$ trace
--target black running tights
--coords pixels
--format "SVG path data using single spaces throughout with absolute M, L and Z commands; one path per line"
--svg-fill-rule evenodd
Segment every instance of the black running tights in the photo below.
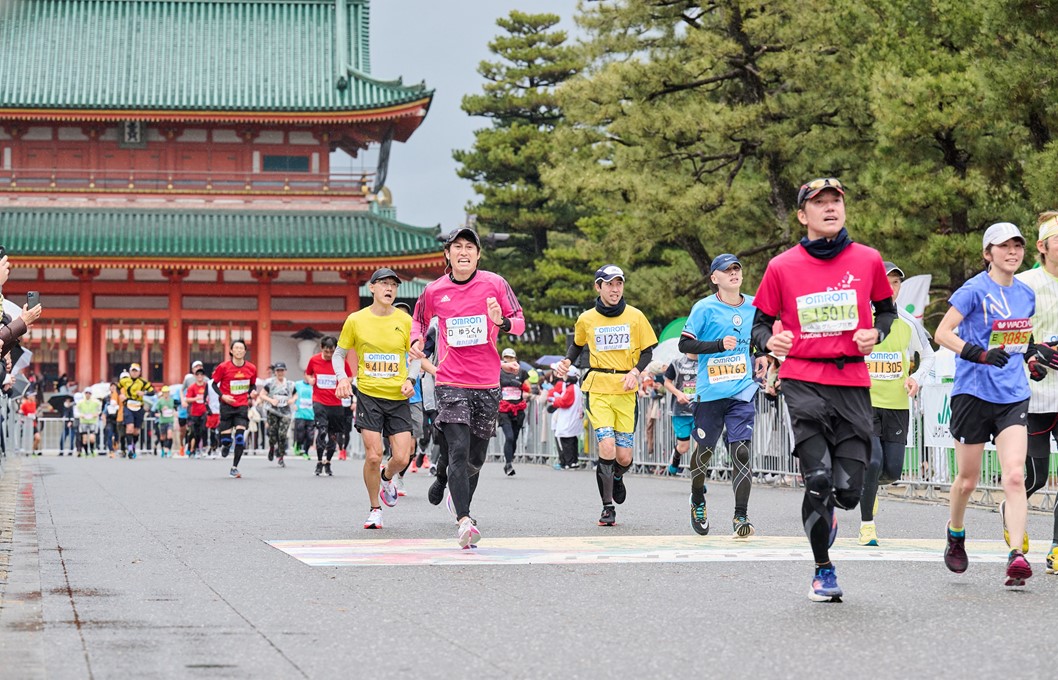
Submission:
M 874 520 L 873 510 L 880 483 L 888 484 L 899 479 L 902 474 L 906 449 L 906 444 L 899 442 L 883 441 L 877 437 L 872 437 L 871 457 L 867 468 L 860 505 L 861 515 L 861 520 L 866 522 Z
M 797 444 L 795 451 L 799 458 L 801 473 L 804 479 L 805 493 L 802 508 L 802 518 L 806 534 L 809 539 L 815 562 L 820 565 L 829 563 L 829 551 L 830 533 L 835 507 L 850 510 L 856 507 L 862 493 L 865 470 L 865 465 L 860 461 L 867 457 L 869 443 L 865 440 L 848 439 L 836 445 L 833 456 L 823 435 L 818 433 Z

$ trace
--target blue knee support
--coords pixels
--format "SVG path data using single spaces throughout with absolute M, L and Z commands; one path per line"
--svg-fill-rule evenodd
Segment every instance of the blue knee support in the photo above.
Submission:
M 229 447 L 232 443 L 232 439 L 230 435 L 221 435 L 220 442 L 223 447 Z
M 620 448 L 633 448 L 634 442 L 634 433 L 615 432 L 616 446 Z
M 245 438 L 243 432 L 238 432 L 234 438 L 234 442 L 237 446 L 241 446 L 245 445 Z
M 601 427 L 595 429 L 596 437 L 599 442 L 605 439 L 611 439 L 615 438 L 615 433 L 613 427 Z

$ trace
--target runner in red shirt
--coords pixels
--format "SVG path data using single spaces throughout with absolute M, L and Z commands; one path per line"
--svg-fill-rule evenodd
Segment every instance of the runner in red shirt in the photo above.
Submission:
M 207 443 L 207 391 L 206 374 L 204 369 L 200 366 L 195 369 L 195 382 L 188 386 L 184 394 L 184 401 L 188 410 L 189 420 L 189 435 L 187 439 L 187 457 L 196 457 L 202 446 Z
M 799 244 L 771 259 L 753 302 L 757 310 L 752 333 L 754 344 L 786 359 L 779 372 L 789 413 L 805 488 L 802 517 L 817 566 L 809 597 L 814 601 L 839 601 L 842 595 L 828 551 L 837 533 L 836 507 L 852 511 L 859 502 L 871 446 L 873 414 L 869 391 L 871 380 L 864 358 L 887 333 L 897 314 L 885 268 L 878 251 L 851 241 L 845 228 L 844 190 L 839 180 L 825 177 L 800 186 L 797 217 L 808 233 Z M 784 330 L 773 335 L 774 320 L 780 319 Z
M 223 457 L 227 457 L 231 446 L 234 440 L 235 448 L 233 465 L 228 475 L 234 478 L 242 477 L 237 467 L 245 449 L 245 432 L 249 424 L 248 413 L 249 398 L 257 379 L 257 368 L 245 359 L 247 351 L 245 341 L 237 339 L 231 342 L 229 354 L 231 359 L 220 364 L 215 368 L 212 377 L 214 391 L 220 395 L 219 431 Z
M 331 461 L 337 448 L 339 439 L 349 425 L 346 414 L 352 402 L 343 405 L 343 400 L 336 396 L 337 379 L 332 364 L 332 360 L 337 344 L 337 337 L 325 336 L 320 340 L 321 352 L 311 357 L 304 373 L 307 380 L 311 375 L 315 377 L 313 388 L 313 409 L 315 418 L 317 463 L 315 473 L 318 477 L 322 473 L 332 477 Z M 345 368 L 347 377 L 356 375 L 346 361 Z

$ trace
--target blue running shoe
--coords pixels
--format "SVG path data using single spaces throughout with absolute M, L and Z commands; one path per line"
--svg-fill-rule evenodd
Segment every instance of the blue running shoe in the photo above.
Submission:
M 809 595 L 809 599 L 816 602 L 841 602 L 843 592 L 837 582 L 835 569 L 832 567 L 817 568 Z
M 678 476 L 680 473 L 680 468 L 676 466 L 670 464 L 667 468 L 667 474 L 671 476 Z

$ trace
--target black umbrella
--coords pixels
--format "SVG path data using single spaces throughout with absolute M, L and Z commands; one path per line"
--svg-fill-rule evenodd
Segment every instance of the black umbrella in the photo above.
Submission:
M 63 410 L 65 401 L 68 400 L 73 403 L 74 399 L 73 395 L 65 394 L 58 394 L 48 398 L 48 404 L 56 411 L 60 412 Z

